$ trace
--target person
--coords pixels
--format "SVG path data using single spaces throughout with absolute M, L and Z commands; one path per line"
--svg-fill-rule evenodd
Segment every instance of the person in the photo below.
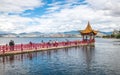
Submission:
M 86 42 L 88 39 L 87 38 L 89 37 L 86 36 Z
M 43 39 L 41 42 L 42 43 L 44 43 Z
M 28 43 L 32 46 L 33 43 L 31 41 Z
M 10 51 L 13 51 L 14 50 L 14 46 L 15 44 L 13 40 L 10 40 L 9 44 L 10 48 Z
M 30 40 L 29 45 L 30 45 L 30 49 L 32 49 L 33 44 Z

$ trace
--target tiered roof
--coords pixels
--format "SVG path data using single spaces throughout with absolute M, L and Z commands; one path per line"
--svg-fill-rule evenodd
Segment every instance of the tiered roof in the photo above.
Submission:
M 95 35 L 97 34 L 97 31 L 93 30 L 89 22 L 88 23 L 88 24 L 86 28 L 85 29 L 85 30 L 80 31 L 81 35 L 84 35 L 92 33 Z

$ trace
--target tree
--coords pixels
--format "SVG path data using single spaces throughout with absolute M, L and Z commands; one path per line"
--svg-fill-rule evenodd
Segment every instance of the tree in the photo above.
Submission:
M 111 38 L 115 38 L 115 35 L 113 34 L 111 34 Z
M 118 38 L 120 38 L 120 34 L 119 34 L 115 36 L 117 37 L 116 38 L 120 39 Z

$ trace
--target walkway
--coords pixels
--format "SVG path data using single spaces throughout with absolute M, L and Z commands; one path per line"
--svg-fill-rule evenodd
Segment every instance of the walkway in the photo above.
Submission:
M 73 41 L 63 42 L 65 41 L 61 42 L 54 42 L 50 43 L 48 42 L 40 43 L 36 43 L 22 44 L 17 44 L 14 46 L 14 50 L 10 50 L 10 46 L 6 45 L 8 44 L 4 45 L 0 45 L 0 56 L 7 55 L 16 54 L 25 53 L 39 51 L 47 50 L 51 50 L 63 48 L 66 48 L 78 46 L 86 45 L 94 43 L 94 40 L 83 41 L 75 40 L 77 41 Z

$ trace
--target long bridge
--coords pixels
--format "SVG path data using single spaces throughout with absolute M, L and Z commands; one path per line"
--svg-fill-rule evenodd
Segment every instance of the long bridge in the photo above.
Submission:
M 58 42 L 48 43 L 50 42 L 38 43 L 34 43 L 22 44 L 18 44 L 14 45 L 14 46 L 9 46 L 8 44 L 4 45 L 0 45 L 0 56 L 6 55 L 17 54 L 31 52 L 39 51 L 48 50 L 56 49 L 65 48 L 73 47 L 86 45 L 90 45 L 94 44 L 95 41 L 93 40 L 81 41 L 78 40 L 74 41 L 69 41 L 65 42 L 67 41 Z M 11 48 L 11 47 L 12 47 L 12 51 Z
M 97 31 L 93 30 L 92 27 L 91 28 L 89 21 L 88 24 L 86 28 L 84 30 L 80 31 L 81 34 L 83 38 L 82 41 L 78 40 L 72 41 L 68 41 L 56 42 L 56 41 L 51 43 L 49 42 L 36 43 L 22 44 L 18 44 L 11 46 L 7 45 L 9 44 L 4 45 L 0 45 L 0 56 L 7 55 L 15 54 L 22 53 L 32 52 L 39 51 L 48 50 L 55 49 L 66 48 L 78 46 L 89 45 L 94 45 L 95 40 L 95 36 L 97 33 Z

